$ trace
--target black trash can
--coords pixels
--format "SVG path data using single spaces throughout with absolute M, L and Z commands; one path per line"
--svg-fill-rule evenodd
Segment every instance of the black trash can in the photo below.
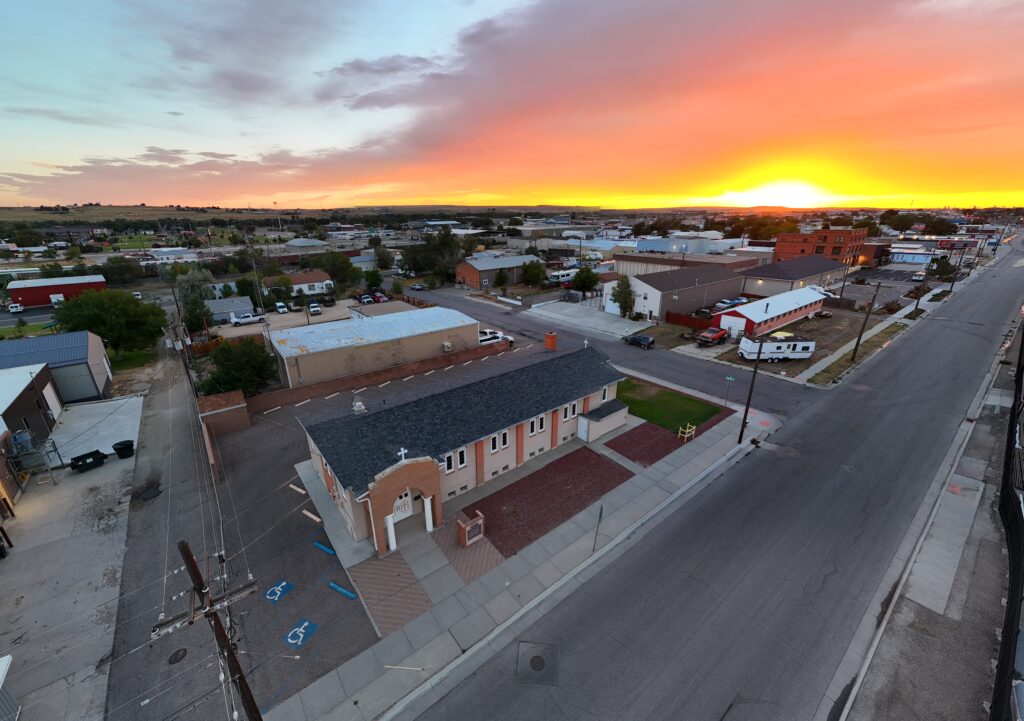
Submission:
M 124 440 L 113 444 L 112 447 L 118 458 L 125 459 L 132 457 L 134 454 L 134 440 Z

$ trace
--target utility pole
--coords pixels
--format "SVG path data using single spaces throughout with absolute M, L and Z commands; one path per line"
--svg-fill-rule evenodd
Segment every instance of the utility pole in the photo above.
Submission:
M 178 548 L 193 585 L 193 593 L 188 610 L 154 626 L 150 638 L 155 639 L 191 624 L 200 616 L 207 619 L 213 631 L 221 659 L 226 663 L 231 681 L 239 695 L 248 721 L 262 721 L 262 716 L 253 696 L 232 644 L 219 617 L 219 610 L 228 607 L 231 603 L 251 594 L 256 590 L 256 580 L 250 576 L 247 582 L 218 596 L 213 596 L 187 541 L 178 541 Z
M 843 298 L 849 272 L 850 266 L 844 258 L 843 265 L 844 263 L 844 273 L 842 285 L 840 290 L 839 299 Z
M 954 287 L 958 277 L 961 267 L 966 249 L 965 247 L 961 252 L 960 258 L 954 272 L 950 287 L 948 292 L 952 293 Z
M 753 391 L 763 347 L 764 339 L 759 339 L 757 353 L 749 387 L 740 431 L 737 443 L 742 444 L 744 437 L 747 420 L 752 399 Z
M 867 310 L 852 353 L 851 364 L 856 362 L 860 344 L 875 303 L 881 284 L 878 282 Z

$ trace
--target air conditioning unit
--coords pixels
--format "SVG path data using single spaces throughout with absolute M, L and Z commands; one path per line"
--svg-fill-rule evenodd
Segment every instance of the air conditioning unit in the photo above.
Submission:
M 453 351 L 453 346 L 451 342 L 442 342 L 442 352 L 448 353 Z

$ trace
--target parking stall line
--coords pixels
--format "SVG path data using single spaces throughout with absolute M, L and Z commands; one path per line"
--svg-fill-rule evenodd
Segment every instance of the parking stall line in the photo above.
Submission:
M 268 410 L 264 412 L 264 415 L 266 415 L 274 412 L 278 410 L 280 410 L 281 406 L 276 407 Z
M 434 373 L 436 371 L 434 370 L 430 370 L 423 375 L 428 376 Z
M 466 366 L 473 362 L 474 361 L 470 360 L 462 364 L 462 366 Z
M 318 523 L 322 523 L 322 519 L 311 512 L 303 508 L 302 513 L 314 521 Z
M 486 356 L 480 360 L 483 362 L 488 360 L 492 357 L 490 356 Z
M 455 365 L 451 365 L 443 369 L 443 371 L 447 371 L 452 369 L 454 366 Z
M 500 357 L 506 353 L 508 351 L 503 351 L 496 355 L 498 356 L 495 357 Z
M 390 384 L 391 382 L 392 381 L 387 381 L 377 386 L 378 388 L 382 388 Z
M 517 348 L 510 352 L 514 353 L 518 352 L 523 349 L 521 348 Z
M 337 396 L 340 395 L 340 392 L 335 392 L 325 397 L 325 400 L 328 400 Z
M 401 380 L 404 382 L 406 382 L 410 380 L 415 377 L 415 375 L 411 375 Z
M 366 390 L 367 388 L 368 387 L 363 387 L 359 389 L 352 392 L 355 394 L 357 394 Z
M 312 399 L 310 398 L 295 404 L 296 408 L 310 402 Z
M 306 490 L 292 483 L 289 483 L 288 486 L 290 488 L 294 491 L 302 495 L 307 495 Z

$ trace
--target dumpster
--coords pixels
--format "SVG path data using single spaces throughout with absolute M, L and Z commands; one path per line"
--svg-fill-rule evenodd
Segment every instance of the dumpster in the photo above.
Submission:
M 113 444 L 112 447 L 118 458 L 125 459 L 132 457 L 134 454 L 134 440 L 124 440 Z
M 83 473 L 103 465 L 107 455 L 98 449 L 87 453 L 76 456 L 70 459 L 69 466 L 72 470 Z

